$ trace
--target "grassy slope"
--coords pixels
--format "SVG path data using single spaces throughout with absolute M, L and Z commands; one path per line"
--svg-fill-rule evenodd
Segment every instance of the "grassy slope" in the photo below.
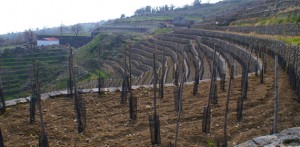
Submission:
M 300 13 L 293 11 L 299 11 L 300 9 L 300 8 L 288 8 L 288 9 L 281 11 L 279 11 L 273 16 L 265 18 L 261 18 L 249 19 L 238 20 L 231 23 L 230 26 L 260 26 L 273 25 L 280 24 L 295 23 L 299 23 L 300 21 Z
M 23 89 L 26 83 L 30 78 L 30 74 L 28 68 L 32 66 L 32 56 L 27 53 L 20 53 L 13 50 L 15 49 L 6 49 L 0 56 L 1 57 L 0 61 L 2 64 L 2 82 L 3 82 L 5 98 L 9 99 L 17 97 L 20 92 L 20 96 L 26 96 L 30 95 L 31 90 L 27 90 Z M 57 46 L 50 46 L 41 50 L 40 50 L 35 53 L 35 60 L 39 63 L 40 71 L 40 80 L 43 84 L 42 85 L 42 91 L 46 91 L 47 88 L 55 82 L 55 80 L 59 74 L 63 72 L 64 68 L 63 67 L 65 62 L 67 58 L 67 52 L 64 51 L 64 48 Z
M 244 3 L 248 1 L 246 0 L 242 0 L 238 2 L 220 2 L 216 4 L 206 4 L 201 6 L 203 7 L 194 7 L 190 6 L 186 8 L 182 8 L 176 9 L 173 11 L 167 11 L 158 13 L 150 14 L 139 16 L 134 16 L 127 18 L 114 20 L 116 21 L 112 24 L 114 25 L 121 24 L 125 24 L 129 25 L 143 23 L 147 24 L 147 22 L 152 23 L 158 22 L 161 21 L 172 20 L 174 17 L 179 16 L 183 16 L 188 20 L 195 20 L 193 21 L 198 22 L 202 21 L 203 17 L 209 16 L 218 12 L 231 9 L 238 6 L 239 5 Z
M 91 80 L 90 79 L 94 80 L 98 77 L 99 69 L 96 69 L 100 66 L 98 64 L 99 47 L 101 47 L 101 54 L 100 56 L 101 60 L 112 60 L 116 59 L 123 58 L 123 54 L 122 54 L 124 47 L 124 42 L 129 41 L 133 43 L 137 42 L 140 40 L 144 39 L 145 36 L 141 34 L 130 33 L 118 34 L 104 33 L 100 33 L 102 34 L 97 35 L 93 40 L 86 45 L 78 49 L 76 53 L 75 62 L 84 69 L 89 72 L 88 74 L 81 78 L 81 81 Z M 105 69 L 101 69 L 100 73 L 103 77 L 107 78 L 108 76 Z

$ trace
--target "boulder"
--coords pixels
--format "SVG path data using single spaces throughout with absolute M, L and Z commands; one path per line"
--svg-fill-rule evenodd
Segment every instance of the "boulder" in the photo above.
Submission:
M 264 136 L 256 137 L 252 139 L 238 145 L 233 146 L 236 147 L 247 147 L 266 146 L 300 146 L 300 127 L 294 127 L 296 128 L 292 128 L 286 129 L 277 134 Z
M 50 98 L 50 94 L 46 93 L 42 94 L 41 93 L 41 98 L 42 100 L 49 99 Z
M 6 108 L 7 107 L 13 106 L 17 105 L 17 102 L 15 100 L 7 100 L 9 101 L 5 101 Z
M 19 104 L 27 103 L 29 101 L 25 98 L 21 98 L 14 100 Z

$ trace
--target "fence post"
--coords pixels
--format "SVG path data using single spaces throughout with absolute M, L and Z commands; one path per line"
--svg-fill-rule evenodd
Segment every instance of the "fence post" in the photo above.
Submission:
M 207 104 L 204 108 L 203 113 L 202 130 L 203 132 L 208 133 L 210 132 L 210 128 L 211 120 L 210 116 L 211 110 L 210 106 L 211 100 L 212 89 L 215 85 L 214 84 L 213 78 L 214 74 L 213 74 L 215 70 L 214 69 L 215 59 L 216 53 L 216 49 L 214 48 L 213 60 L 213 64 L 211 72 L 211 78 L 210 87 L 208 99 Z
M 201 69 L 200 68 L 202 67 L 198 68 L 197 67 L 195 78 L 193 90 L 193 95 L 196 96 L 194 95 L 198 94 L 198 89 L 200 77 L 200 73 Z
M 132 87 L 131 83 L 132 85 L 131 74 L 131 46 L 130 44 L 128 45 L 129 49 L 129 79 L 128 83 L 129 83 L 127 87 L 128 87 L 129 92 L 130 96 L 129 101 L 129 105 L 130 119 L 135 120 L 137 119 L 137 97 L 134 97 L 132 92 L 131 85 Z
M 278 113 L 278 57 L 276 54 L 275 59 L 275 92 L 274 107 L 274 120 L 273 124 L 272 133 L 273 134 L 277 133 L 277 129 Z
M 70 88 L 69 86 L 70 90 L 70 97 L 73 98 L 73 77 L 72 72 L 73 68 L 72 70 L 73 66 L 73 64 L 72 60 L 73 54 L 72 56 L 73 53 L 71 45 L 69 51 L 70 51 L 69 60 L 69 84 Z
M 179 109 L 177 113 L 177 117 L 176 130 L 175 141 L 174 146 L 177 147 L 177 143 L 179 131 L 179 127 L 180 117 L 182 115 L 180 115 L 182 111 L 182 104 L 183 88 L 184 82 L 185 78 L 184 77 L 185 73 L 184 71 L 181 77 L 180 91 L 179 94 L 179 102 L 178 102 L 179 104 L 178 109 Z
M 152 145 L 160 145 L 161 141 L 160 134 L 160 129 L 159 116 L 157 115 L 156 108 L 156 97 L 157 83 L 157 79 L 158 77 L 156 69 L 155 54 L 154 52 L 153 57 L 153 74 L 154 78 L 153 83 L 154 99 L 154 111 L 153 115 L 149 116 L 149 123 L 150 127 L 151 141 Z
M 225 114 L 224 125 L 224 147 L 228 147 L 228 142 L 227 127 L 227 119 L 229 108 L 229 102 L 231 87 L 231 83 L 232 79 L 231 78 L 229 79 L 228 88 L 226 102 Z M 233 65 L 232 67 L 231 65 L 230 71 L 234 69 Z M 231 73 L 230 77 L 235 73 L 231 72 L 229 73 Z
M 165 68 L 165 47 L 163 50 L 163 55 L 162 59 L 163 57 L 162 61 L 163 59 L 162 64 L 162 70 L 160 82 L 159 91 L 160 98 L 161 100 L 164 96 L 164 82 Z
M 2 114 L 6 112 L 5 97 L 4 99 L 3 89 L 1 75 L 2 74 L 1 63 L 0 64 L 0 95 L 1 105 L 0 110 Z
M 99 52 L 98 50 L 99 53 L 98 55 L 99 65 L 98 69 L 99 67 L 98 71 L 99 69 L 98 76 L 98 94 L 100 97 L 101 93 L 102 84 L 101 71 L 101 48 L 99 45 L 98 49 L 99 47 Z
M 128 85 L 129 87 L 129 82 L 127 70 L 127 66 L 126 51 L 126 45 L 123 53 L 124 59 L 124 71 L 123 75 L 122 90 L 120 99 L 121 104 L 125 104 L 126 103 L 127 93 L 129 88 Z

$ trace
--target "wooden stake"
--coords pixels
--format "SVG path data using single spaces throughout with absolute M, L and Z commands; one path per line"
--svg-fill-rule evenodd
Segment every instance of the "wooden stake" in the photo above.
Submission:
M 178 104 L 179 106 L 178 110 L 179 109 L 177 113 L 177 117 L 176 130 L 175 141 L 174 146 L 177 147 L 177 142 L 178 138 L 179 130 L 180 116 L 182 115 L 180 115 L 182 111 L 182 105 L 183 89 L 184 81 L 185 77 L 184 79 L 185 72 L 184 71 L 181 77 L 180 92 L 179 96 L 179 100 Z
M 230 78 L 229 81 L 228 85 L 228 89 L 226 103 L 225 115 L 224 124 L 224 147 L 227 147 L 228 146 L 228 142 L 227 127 L 227 119 L 229 108 L 229 102 L 231 87 L 231 83 L 232 79 Z M 231 65 L 230 71 L 234 69 L 233 65 L 232 67 Z M 230 77 L 232 76 L 233 76 L 233 72 L 229 72 L 231 73 Z
M 70 52 L 69 59 L 69 82 L 70 88 L 69 86 L 70 90 L 70 97 L 73 98 L 73 77 L 72 73 L 73 67 L 73 60 L 72 62 L 73 58 L 73 51 L 71 46 L 69 46 L 70 50 L 69 48 Z
M 278 57 L 276 54 L 275 59 L 275 92 L 274 107 L 274 119 L 272 132 L 273 134 L 277 133 L 277 129 L 278 113 Z
M 6 112 L 5 97 L 4 99 L 3 89 L 1 75 L 1 70 L 2 72 L 1 66 L 1 62 L 0 65 L 0 94 L 1 104 L 1 108 L 0 109 L 2 110 L 0 110 L 2 114 Z
M 101 48 L 99 45 L 98 49 L 99 47 L 99 56 L 98 54 L 99 58 L 98 56 L 99 64 L 98 71 L 99 69 L 98 76 L 98 94 L 100 97 L 101 93 L 101 85 L 102 87 L 101 74 L 100 76 L 101 72 L 100 73 L 101 69 Z
M 156 98 L 157 84 L 157 79 L 158 77 L 156 69 L 156 58 L 155 60 L 156 56 L 154 52 L 153 57 L 153 78 L 154 76 L 153 80 L 153 84 L 154 98 L 154 113 L 156 116 Z

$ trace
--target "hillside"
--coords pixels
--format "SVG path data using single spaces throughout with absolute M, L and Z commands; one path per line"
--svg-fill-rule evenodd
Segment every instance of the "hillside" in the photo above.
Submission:
M 149 117 L 153 112 L 154 88 L 149 87 L 155 82 L 158 88 L 157 93 L 164 89 L 164 98 L 160 100 L 158 94 L 157 113 L 159 115 L 161 146 L 167 146 L 175 143 L 177 121 L 179 126 L 177 146 L 214 146 L 226 143 L 223 129 L 228 86 L 230 77 L 234 77 L 230 90 L 228 120 L 227 124 L 228 146 L 236 145 L 257 136 L 265 135 L 300 125 L 299 114 L 300 91 L 299 58 L 299 43 L 300 37 L 298 16 L 300 2 L 296 0 L 227 0 L 214 4 L 203 4 L 199 6 L 187 6 L 180 9 L 139 14 L 128 18 L 124 18 L 111 21 L 96 29 L 92 33 L 93 39 L 87 44 L 79 48 L 73 48 L 73 54 L 67 48 L 60 48 L 55 57 L 60 55 L 65 57 L 56 61 L 58 64 L 47 64 L 51 60 L 50 55 L 43 56 L 45 67 L 53 67 L 47 72 L 42 65 L 42 78 L 49 77 L 50 88 L 43 88 L 42 92 L 55 92 L 42 94 L 54 98 L 42 101 L 46 130 L 51 146 L 77 145 L 82 146 L 148 146 L 155 145 L 151 141 Z M 18 104 L 9 108 L 0 121 L 5 143 L 9 146 L 37 145 L 39 132 L 39 119 L 32 125 L 27 125 L 29 104 Z M 276 130 L 271 131 L 274 119 L 275 83 L 275 58 L 278 59 L 279 74 L 278 83 L 278 117 Z M 22 61 L 16 63 L 16 59 L 28 58 L 7 52 L 6 56 L 15 59 L 7 62 L 4 67 L 11 66 L 18 69 Z M 174 104 L 182 99 L 183 113 L 177 113 L 174 109 L 180 107 Z M 137 119 L 129 118 L 129 111 L 135 111 L 134 103 L 137 107 Z M 101 96 L 87 92 L 98 90 L 99 86 L 103 92 Z M 71 98 L 67 98 L 70 94 L 77 87 L 78 92 Z M 37 51 L 36 55 L 44 54 L 40 52 L 52 50 L 48 49 Z M 177 90 L 183 85 L 182 97 Z M 79 134 L 75 130 L 81 127 L 84 131 Z M 64 93 L 62 97 L 56 97 L 54 93 Z M 26 77 L 14 80 L 21 81 L 26 81 Z M 3 82 L 5 93 L 8 84 Z M 28 143 L 15 141 L 27 139 Z M 27 127 L 15 127 L 25 123 Z M 179 19 L 182 25 L 174 24 Z M 19 76 L 26 76 L 23 71 Z M 69 54 L 70 61 L 65 60 Z M 69 87 L 75 82 L 76 86 Z M 138 98 L 136 103 L 133 98 Z M 122 100 L 127 102 L 121 104 Z M 133 105 L 128 107 L 129 103 Z
M 42 91 L 44 92 L 48 91 L 53 88 L 59 75 L 64 72 L 63 70 L 67 63 L 68 54 L 66 49 L 60 46 L 49 46 L 44 48 L 36 49 L 36 48 L 31 50 L 27 48 L 23 48 L 9 49 L 4 50 L 0 57 L 1 68 L 0 69 L 4 95 L 6 99 L 12 99 L 20 97 L 25 97 L 31 95 L 32 78 L 33 70 L 33 59 L 39 64 L 41 80 L 42 83 L 45 83 L 42 86 Z
M 84 94 L 83 97 L 86 103 L 87 110 L 86 115 L 87 127 L 84 133 L 76 134 L 75 129 L 76 125 L 72 99 L 64 97 L 58 97 L 43 101 L 46 129 L 49 139 L 50 146 L 64 146 L 68 145 L 85 146 L 102 146 L 106 145 L 115 146 L 150 146 L 150 135 L 148 123 L 148 116 L 152 114 L 153 110 L 153 93 L 152 89 L 146 88 L 139 88 L 134 91 L 134 95 L 138 97 L 137 120 L 132 122 L 129 118 L 128 106 L 119 104 L 119 100 L 120 92 L 106 93 L 100 97 L 96 94 Z M 240 143 L 258 135 L 268 134 L 272 128 L 274 87 L 273 83 L 274 79 L 274 66 L 269 66 L 264 85 L 260 83 L 260 79 L 254 75 L 250 76 L 248 97 L 245 103 L 244 119 L 238 123 L 236 121 L 236 105 L 238 97 L 240 94 L 240 83 L 241 78 L 237 77 L 233 80 L 230 101 L 230 108 L 228 128 L 229 138 L 229 146 Z M 222 143 L 224 114 L 226 98 L 226 91 L 218 91 L 218 104 L 213 106 L 212 111 L 212 118 L 211 131 L 208 135 L 201 131 L 202 113 L 203 107 L 207 102 L 209 82 L 201 82 L 199 88 L 200 94 L 196 96 L 192 96 L 192 85 L 185 85 L 183 97 L 183 111 L 180 125 L 178 146 L 208 146 L 208 144 L 216 144 L 218 139 Z M 9 109 L 6 115 L 2 116 L 0 123 L 4 137 L 4 141 L 7 146 L 28 146 L 38 144 L 39 126 L 38 120 L 34 125 L 28 125 L 29 116 L 27 112 L 29 104 L 20 104 L 19 105 Z M 279 119 L 278 124 L 279 130 L 300 125 L 299 117 L 300 113 L 296 95 L 288 84 L 288 79 L 286 74 L 280 69 L 279 93 L 280 103 Z M 170 142 L 174 143 L 176 120 L 176 113 L 174 110 L 174 100 L 173 91 L 174 87 L 166 87 L 165 92 L 165 97 L 158 101 L 158 113 L 160 117 L 161 140 L 163 146 L 168 146 Z M 268 57 L 268 64 L 273 65 L 274 61 Z M 16 140 L 28 140 L 25 142 L 19 142 Z M 63 107 L 64 111 L 59 110 Z

